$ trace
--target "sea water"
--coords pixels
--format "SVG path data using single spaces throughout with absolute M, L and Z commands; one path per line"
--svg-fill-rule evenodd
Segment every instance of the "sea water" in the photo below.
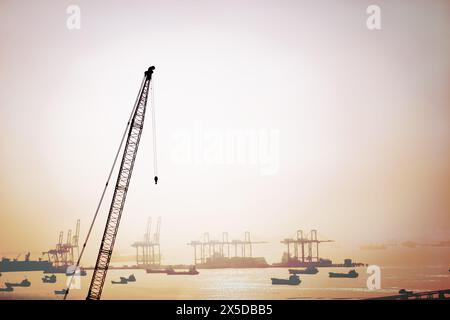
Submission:
M 367 280 L 370 275 L 366 272 L 366 268 L 355 268 L 360 276 L 354 279 L 346 278 L 329 278 L 328 272 L 347 272 L 352 268 L 319 268 L 319 273 L 315 275 L 300 275 L 301 281 L 299 286 L 279 285 L 271 285 L 271 278 L 289 278 L 288 268 L 242 269 L 229 269 L 199 270 L 200 274 L 195 276 L 185 275 L 148 274 L 143 270 L 109 270 L 101 299 L 357 299 L 397 294 L 400 289 L 419 291 L 446 289 L 450 288 L 450 276 L 447 266 L 399 267 L 381 267 L 381 278 L 380 289 L 370 290 L 367 286 Z M 31 288 L 17 288 L 12 292 L 0 292 L 0 299 L 63 299 L 63 295 L 55 295 L 53 290 L 61 290 L 66 287 L 67 277 L 63 274 L 57 274 L 57 283 L 42 283 L 43 272 L 17 272 L 13 273 L 3 273 L 0 279 L 0 286 L 4 287 L 4 282 L 19 282 L 26 277 L 32 282 Z M 68 299 L 85 299 L 93 271 L 87 270 L 87 276 L 81 277 L 80 289 L 71 289 Z M 121 277 L 127 277 L 133 273 L 138 281 L 125 284 L 111 284 L 111 280 L 117 280 Z

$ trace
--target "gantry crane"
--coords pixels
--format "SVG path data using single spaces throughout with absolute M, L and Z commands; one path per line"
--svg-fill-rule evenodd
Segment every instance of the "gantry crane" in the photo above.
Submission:
M 203 241 L 192 241 L 187 244 L 194 248 L 194 265 L 205 263 L 210 260 L 218 258 L 232 258 L 232 252 L 230 256 L 230 248 L 234 247 L 234 257 L 251 258 L 253 254 L 253 244 L 263 244 L 267 242 L 263 241 L 252 241 L 251 236 L 249 231 L 246 231 L 244 235 L 244 240 L 239 239 L 229 240 L 228 232 L 222 232 L 222 241 L 218 240 L 210 239 L 210 235 L 207 231 L 203 235 Z M 197 253 L 198 249 L 200 253 L 200 257 L 198 257 Z M 238 253 L 238 247 L 240 250 L 240 257 Z
M 134 109 L 132 116 L 131 123 L 128 123 L 129 129 L 121 163 L 108 216 L 96 263 L 88 293 L 86 300 L 99 300 L 101 296 L 116 237 L 127 194 L 142 132 L 144 123 L 147 102 L 150 91 L 153 71 L 156 68 L 152 66 L 144 73 L 144 77 Z M 159 180 L 155 173 L 155 184 Z
M 72 239 L 72 257 L 73 255 L 73 249 L 76 248 L 77 250 L 77 260 L 79 256 L 79 242 L 80 224 L 80 219 L 77 220 L 77 221 L 75 234 Z
M 280 242 L 287 246 L 287 262 L 291 261 L 305 263 L 319 262 L 320 259 L 319 254 L 319 244 L 327 242 L 334 242 L 334 240 L 319 240 L 317 230 L 311 230 L 305 237 L 302 230 L 297 230 L 296 234 L 296 238 L 286 238 Z M 294 247 L 294 251 L 292 258 L 290 250 L 292 244 Z M 301 249 L 301 253 L 299 252 Z
M 157 221 L 157 225 L 156 230 L 154 236 L 154 246 L 152 246 L 152 255 L 153 261 L 152 259 L 153 264 L 157 264 L 159 265 L 161 264 L 161 260 L 160 241 L 160 235 L 161 221 L 161 217 L 158 217 Z M 154 250 L 155 250 L 155 246 L 157 250 L 156 256 Z
M 148 261 L 148 259 L 150 255 L 150 244 L 151 230 L 152 218 L 150 217 L 148 218 L 146 234 L 144 236 L 144 241 L 145 245 L 143 246 L 144 252 L 143 257 L 143 261 Z M 139 264 L 138 261 L 138 254 L 137 257 L 137 264 Z
M 149 216 L 148 220 L 146 233 L 144 235 L 143 241 L 137 241 L 132 244 L 132 247 L 136 248 L 136 265 L 142 265 L 146 268 L 150 266 L 160 266 L 161 262 L 160 243 L 160 237 L 161 217 L 158 217 L 157 221 L 156 230 L 151 238 L 151 230 L 152 218 Z M 142 255 L 139 255 L 141 251 Z
M 72 231 L 70 228 L 67 233 L 66 241 L 67 242 L 63 243 L 64 237 L 64 232 L 60 231 L 57 244 L 55 249 L 48 250 L 47 252 L 42 252 L 42 255 L 48 255 L 48 260 L 52 262 L 54 266 L 59 267 L 66 267 L 74 264 L 76 258 L 74 251 L 75 247 L 77 250 L 77 256 L 79 255 L 78 248 L 78 243 L 80 228 L 80 221 L 78 218 L 75 233 L 72 237 Z

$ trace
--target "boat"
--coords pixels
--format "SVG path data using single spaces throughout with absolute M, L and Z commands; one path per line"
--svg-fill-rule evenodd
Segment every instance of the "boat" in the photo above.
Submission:
M 265 258 L 261 257 L 226 257 L 216 252 L 213 256 L 206 258 L 204 262 L 196 264 L 198 269 L 212 269 L 235 268 L 266 268 L 270 267 Z
M 299 285 L 301 282 L 300 277 L 295 274 L 292 275 L 288 278 L 290 279 L 283 279 L 275 278 L 271 278 L 272 284 L 273 285 Z
M 30 253 L 27 253 L 24 260 L 18 260 L 18 257 L 14 259 L 11 259 L 4 257 L 0 260 L 0 272 L 17 272 L 38 271 L 45 271 L 53 267 L 52 262 L 45 260 L 40 259 L 36 261 L 30 260 Z
M 111 283 L 114 284 L 128 284 L 128 279 L 124 277 L 120 277 L 120 281 L 116 281 L 112 280 Z
M 288 269 L 290 274 L 316 274 L 320 271 L 314 266 L 310 266 L 305 269 Z
M 318 258 L 320 259 L 317 261 L 303 261 L 300 259 L 291 257 L 283 256 L 281 263 L 273 263 L 272 266 L 275 267 L 299 268 L 306 268 L 312 266 L 319 267 L 342 268 L 340 267 L 353 268 L 368 266 L 366 264 L 358 262 L 353 262 L 352 259 L 345 259 L 343 263 L 334 263 L 329 259 Z
M 53 265 L 45 270 L 44 269 L 44 274 L 65 274 L 66 276 L 70 276 L 74 274 L 74 272 L 75 268 L 71 265 L 67 265 L 53 266 Z M 86 270 L 84 268 L 80 267 L 77 272 L 75 272 L 76 277 L 77 276 L 86 276 L 87 274 Z
M 76 272 L 75 273 L 75 275 L 80 276 L 86 276 L 87 274 L 86 270 L 82 268 L 78 268 L 80 269 Z M 67 276 L 73 275 L 74 273 L 74 271 L 72 270 L 66 269 L 66 271 L 65 272 Z
M 20 283 L 13 283 L 5 282 L 5 286 L 8 287 L 27 287 L 31 286 L 31 282 L 27 279 L 22 280 Z
M 279 263 L 273 263 L 272 266 L 277 267 L 299 268 L 306 268 L 311 266 L 320 267 L 329 267 L 338 266 L 334 264 L 333 264 L 332 260 L 328 259 L 321 258 L 317 261 L 303 261 L 300 259 L 286 256 L 282 256 L 282 261 Z
M 14 291 L 14 288 L 12 287 L 6 287 L 4 288 L 0 288 L 0 292 L 10 292 Z
M 61 290 L 55 290 L 54 293 L 56 295 L 64 295 L 66 293 L 67 289 L 63 289 Z
M 193 266 L 187 271 L 176 271 L 172 268 L 168 268 L 167 271 L 167 275 L 197 275 L 200 273 L 196 270 L 195 266 Z
M 134 274 L 132 274 L 128 277 L 120 277 L 120 282 L 121 284 L 131 282 L 136 282 L 136 278 L 135 278 Z
M 168 270 L 166 269 L 146 269 L 146 273 L 167 273 Z
M 409 291 L 405 289 L 400 289 L 398 293 L 402 295 L 412 295 L 413 293 L 413 291 Z
M 346 273 L 341 273 L 329 272 L 329 277 L 332 278 L 356 278 L 360 275 L 356 272 L 357 271 L 353 269 Z
M 46 275 L 42 279 L 43 283 L 56 283 L 57 277 L 56 279 L 56 274 L 55 276 L 54 274 L 50 276 Z

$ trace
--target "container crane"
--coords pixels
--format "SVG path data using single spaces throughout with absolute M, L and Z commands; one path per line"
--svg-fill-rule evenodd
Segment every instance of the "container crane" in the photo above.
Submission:
M 152 218 L 150 217 L 148 218 L 146 234 L 144 236 L 144 242 L 145 242 L 143 258 L 144 261 L 148 261 L 148 257 L 150 256 L 149 247 L 150 249 L 150 234 L 151 230 Z
M 72 250 L 74 249 L 75 247 L 77 250 L 77 258 L 78 260 L 79 253 L 79 249 L 78 244 L 79 240 L 80 226 L 80 219 L 77 220 L 77 221 L 75 234 L 72 239 Z M 72 255 L 73 255 L 73 251 L 72 251 Z
M 160 245 L 160 239 L 161 217 L 158 217 L 157 222 L 156 229 L 152 237 L 151 232 L 152 218 L 149 216 L 148 220 L 146 233 L 144 235 L 143 241 L 137 241 L 132 244 L 132 247 L 136 248 L 136 262 L 137 266 L 142 265 L 147 269 L 150 265 L 154 267 L 155 265 L 160 266 L 161 262 Z M 139 252 L 142 252 L 142 256 L 140 256 Z
M 161 221 L 161 217 L 158 217 L 157 221 L 157 225 L 156 230 L 154 236 L 154 246 L 152 246 L 153 264 L 157 263 L 159 265 L 161 264 L 161 260 L 160 241 L 160 235 Z M 155 260 L 155 254 L 154 250 L 156 246 L 157 250 L 157 257 Z

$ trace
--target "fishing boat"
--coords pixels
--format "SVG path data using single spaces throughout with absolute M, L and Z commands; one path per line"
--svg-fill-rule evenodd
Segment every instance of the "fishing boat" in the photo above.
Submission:
M 45 261 L 41 259 L 37 260 L 30 260 L 30 253 L 27 253 L 24 260 L 18 260 L 19 256 L 13 259 L 2 257 L 0 261 L 0 272 L 16 272 L 37 271 L 45 271 L 52 267 L 52 262 L 45 260 Z
M 27 287 L 31 286 L 31 282 L 27 279 L 22 280 L 20 283 L 12 283 L 6 282 L 5 285 L 7 287 Z
M 314 266 L 309 266 L 305 269 L 288 269 L 290 274 L 316 274 L 320 271 Z
M 10 292 L 14 291 L 14 288 L 12 287 L 6 287 L 4 288 L 0 288 L 0 292 Z
M 61 290 L 55 290 L 54 293 L 56 295 L 64 295 L 66 293 L 67 289 L 63 289 Z
M 135 278 L 134 274 L 131 274 L 127 279 L 128 282 L 136 282 L 136 278 Z
M 86 276 L 87 274 L 86 270 L 85 269 L 81 267 L 76 270 L 76 272 L 72 265 L 63 265 L 59 266 L 52 266 L 44 270 L 44 274 L 64 274 L 67 276 L 72 276 L 75 272 L 75 276 Z
M 299 285 L 301 282 L 300 277 L 295 274 L 292 275 L 288 278 L 290 279 L 283 279 L 275 278 L 271 278 L 272 284 L 273 285 Z
M 159 273 L 166 273 L 169 271 L 166 269 L 146 269 L 146 273 L 154 274 Z
M 86 276 L 87 274 L 86 270 L 82 268 L 80 268 L 76 273 L 75 271 L 75 275 L 78 276 Z M 67 268 L 65 272 L 67 276 L 69 276 L 74 274 L 74 270 L 69 270 L 69 268 Z
M 401 289 L 400 291 L 399 289 L 399 294 L 404 295 L 412 295 L 413 293 L 413 291 L 409 291 L 405 289 Z
M 352 269 L 354 270 L 351 270 L 347 273 L 339 273 L 329 272 L 329 277 L 332 278 L 356 278 L 360 275 L 356 272 L 356 270 Z
M 112 280 L 111 283 L 114 284 L 128 284 L 128 279 L 124 277 L 120 277 L 120 281 L 116 281 Z
M 56 275 L 53 275 L 49 276 L 45 275 L 44 278 L 42 278 L 43 283 L 56 283 L 57 277 L 56 279 Z
M 197 275 L 200 273 L 196 270 L 195 266 L 193 266 L 187 271 L 176 271 L 172 268 L 167 269 L 167 275 Z

